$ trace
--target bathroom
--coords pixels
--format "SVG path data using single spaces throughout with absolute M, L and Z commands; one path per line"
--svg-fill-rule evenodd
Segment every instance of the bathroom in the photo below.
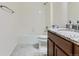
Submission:
M 76 30 L 78 33 L 78 31 L 77 27 L 79 19 L 79 12 L 78 14 L 79 8 L 79 2 L 0 2 L 0 19 L 1 17 L 0 22 L 0 56 L 46 56 L 50 55 L 48 56 L 53 56 L 52 51 L 53 51 L 52 47 L 49 52 L 49 50 L 48 48 L 50 48 L 48 44 L 48 38 L 51 36 L 47 33 L 50 31 L 52 32 L 53 27 L 56 31 L 59 29 L 64 30 L 64 29 L 66 30 L 68 24 L 68 30 L 73 29 L 71 27 L 70 25 L 75 25 L 75 28 L 74 26 L 73 30 Z M 61 31 L 59 32 L 59 31 L 56 33 L 62 33 Z M 53 45 L 52 43 L 51 45 Z M 53 31 L 54 33 L 54 30 Z M 51 51 L 51 54 L 50 52 Z
M 1 31 L 0 38 L 0 56 L 6 56 L 11 55 L 18 56 L 22 55 L 23 56 L 29 56 L 27 55 L 32 56 L 33 54 L 38 55 L 40 55 L 41 50 L 39 53 L 40 48 L 39 50 L 38 48 L 40 47 L 39 46 L 41 40 L 38 39 L 41 39 L 42 35 L 43 35 L 43 36 L 46 40 L 43 41 L 45 41 L 45 45 L 47 44 L 47 31 L 46 26 L 49 26 L 50 24 L 50 20 L 48 20 L 50 17 L 50 4 L 47 2 L 0 2 L 1 5 L 0 10 L 0 19 L 1 17 L 0 24 L 1 24 L 0 27 L 1 28 L 0 31 Z M 34 49 L 32 50 L 28 51 L 30 50 L 28 49 Z M 30 46 L 34 46 L 35 47 L 30 47 Z M 46 55 L 47 54 L 46 52 L 48 51 L 45 51 Z M 47 45 L 46 48 L 44 49 L 47 49 Z M 35 52 L 32 51 L 36 50 L 35 51 Z M 27 50 L 22 50 L 25 49 Z M 23 53 L 24 52 L 26 53 Z

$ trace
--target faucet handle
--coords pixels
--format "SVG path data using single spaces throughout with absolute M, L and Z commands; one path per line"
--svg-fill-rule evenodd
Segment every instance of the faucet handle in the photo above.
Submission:
M 46 29 L 48 29 L 48 26 L 46 26 Z
M 77 30 L 77 25 L 72 24 L 72 29 Z
M 71 24 L 71 20 L 69 20 L 69 24 Z
M 59 28 L 59 26 L 57 25 L 52 25 L 53 28 Z
M 79 21 L 76 22 L 79 23 Z

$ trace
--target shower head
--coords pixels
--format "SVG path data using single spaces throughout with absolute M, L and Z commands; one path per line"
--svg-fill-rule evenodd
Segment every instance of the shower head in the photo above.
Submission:
M 44 2 L 43 5 L 47 5 L 48 3 L 49 2 Z

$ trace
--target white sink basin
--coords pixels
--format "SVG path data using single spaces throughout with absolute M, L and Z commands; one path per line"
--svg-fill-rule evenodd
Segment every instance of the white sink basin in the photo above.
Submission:
M 58 31 L 58 33 L 65 36 L 77 41 L 79 41 L 79 33 L 72 31 L 66 31 L 62 30 L 64 31 Z
M 51 31 L 53 30 L 53 31 L 72 31 L 66 28 L 50 28 Z M 73 31 L 73 30 L 72 30 Z

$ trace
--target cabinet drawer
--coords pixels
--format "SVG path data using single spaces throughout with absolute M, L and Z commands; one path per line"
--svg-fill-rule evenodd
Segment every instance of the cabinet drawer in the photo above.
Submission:
M 61 38 L 61 37 L 50 32 L 49 31 L 48 36 L 58 47 L 59 47 L 66 53 L 69 55 L 72 55 L 72 43 L 63 38 Z

